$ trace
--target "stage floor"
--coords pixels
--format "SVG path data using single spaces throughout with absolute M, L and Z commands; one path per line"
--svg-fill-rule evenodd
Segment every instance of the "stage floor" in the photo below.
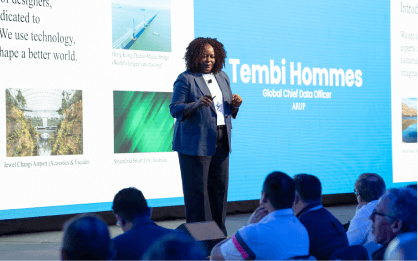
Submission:
M 59 251 L 62 238 L 62 231 L 56 231 L 54 232 L 49 232 L 25 234 L 6 236 L 0 237 L 0 260 L 59 260 L 60 258 Z M 330 212 L 344 224 L 351 220 L 355 213 L 356 205 L 346 205 L 342 206 L 326 207 Z M 227 216 L 226 225 L 229 236 L 235 233 L 240 228 L 246 224 L 251 213 L 247 214 L 233 215 Z M 159 225 L 168 228 L 174 229 L 186 221 L 183 218 L 178 220 L 162 221 L 156 223 Z M 112 238 L 122 233 L 122 230 L 116 226 L 109 226 L 109 228 Z

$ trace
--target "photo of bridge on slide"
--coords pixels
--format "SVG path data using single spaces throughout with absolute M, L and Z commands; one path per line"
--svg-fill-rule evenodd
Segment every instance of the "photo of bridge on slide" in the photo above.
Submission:
M 112 0 L 112 49 L 122 49 L 137 50 L 154 51 L 171 52 L 171 19 L 170 0 Z
M 11 88 L 6 90 L 6 135 L 7 157 L 43 156 L 60 155 L 83 155 L 83 111 L 82 90 L 76 90 L 36 89 L 17 89 Z

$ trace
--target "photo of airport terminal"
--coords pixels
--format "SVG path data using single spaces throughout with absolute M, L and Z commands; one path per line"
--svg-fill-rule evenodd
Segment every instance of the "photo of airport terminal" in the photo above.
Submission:
M 417 143 L 417 98 L 402 98 L 402 139 L 403 143 Z
M 170 0 L 112 0 L 112 49 L 120 49 L 139 50 L 152 51 L 171 52 L 171 19 Z
M 32 89 L 6 89 L 6 135 L 7 157 L 41 156 L 62 155 L 78 155 L 83 154 L 83 115 L 82 90 Z

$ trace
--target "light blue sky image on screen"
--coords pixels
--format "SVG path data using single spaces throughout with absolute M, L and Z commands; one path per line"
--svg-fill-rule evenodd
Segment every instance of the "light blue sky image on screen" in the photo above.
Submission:
M 417 143 L 417 98 L 402 98 L 402 142 L 407 143 Z

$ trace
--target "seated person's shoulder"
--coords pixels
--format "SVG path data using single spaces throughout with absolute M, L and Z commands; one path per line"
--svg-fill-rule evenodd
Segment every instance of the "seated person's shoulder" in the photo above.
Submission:
M 328 222 L 331 220 L 336 220 L 338 221 L 328 210 L 324 208 L 320 208 L 320 209 L 309 211 L 299 217 L 299 219 L 302 223 L 307 222 L 315 223 Z
M 116 249 L 118 259 L 139 259 L 144 253 L 153 243 L 167 235 L 168 236 L 173 236 L 173 238 L 182 236 L 187 235 L 184 231 L 178 230 L 173 230 L 156 225 L 154 226 L 145 226 L 140 230 L 132 229 L 112 239 Z
M 260 240 L 265 239 L 270 235 L 274 235 L 276 233 L 281 233 L 284 231 L 291 233 L 307 233 L 305 228 L 298 219 L 298 217 L 293 216 L 289 217 L 285 217 L 283 218 L 266 220 L 265 222 L 260 222 L 255 224 L 251 224 L 244 227 L 239 230 L 240 233 L 243 238 L 250 237 L 253 239 L 256 236 L 260 237 Z
M 258 244 L 257 228 L 257 224 L 250 224 L 241 228 L 225 242 L 220 246 L 220 250 L 222 254 L 225 259 L 245 259 L 248 257 L 254 260 L 255 255 L 252 249 L 254 243 Z
M 116 243 L 127 243 L 131 244 L 137 242 L 137 243 L 144 242 L 149 242 L 166 235 L 169 234 L 177 235 L 175 234 L 182 234 L 180 235 L 187 234 L 183 231 L 179 230 L 174 230 L 162 227 L 155 224 L 143 226 L 142 225 L 141 229 L 132 229 L 112 239 Z
M 259 234 L 260 232 L 260 224 L 258 223 L 254 223 L 256 224 L 249 224 L 239 229 L 234 236 L 235 237 L 240 237 L 244 240 L 248 240 L 253 237 Z
M 125 232 L 113 238 L 112 240 L 115 244 L 117 243 L 121 243 L 126 240 L 130 237 L 128 232 L 130 232 L 128 231 L 126 232 Z
M 192 237 L 184 231 L 177 229 L 166 229 L 165 234 L 172 237 Z
M 326 217 L 331 220 L 335 222 L 337 222 L 341 224 L 341 222 L 329 211 L 325 208 L 321 208 L 323 209 L 319 209 L 320 211 L 319 213 L 325 217 Z
M 339 231 L 345 233 L 344 227 L 339 220 L 326 209 L 320 209 L 318 210 L 309 212 L 303 215 L 299 218 L 300 222 L 311 232 L 315 231 L 322 232 L 326 232 L 323 230 L 327 230 L 334 231 Z

